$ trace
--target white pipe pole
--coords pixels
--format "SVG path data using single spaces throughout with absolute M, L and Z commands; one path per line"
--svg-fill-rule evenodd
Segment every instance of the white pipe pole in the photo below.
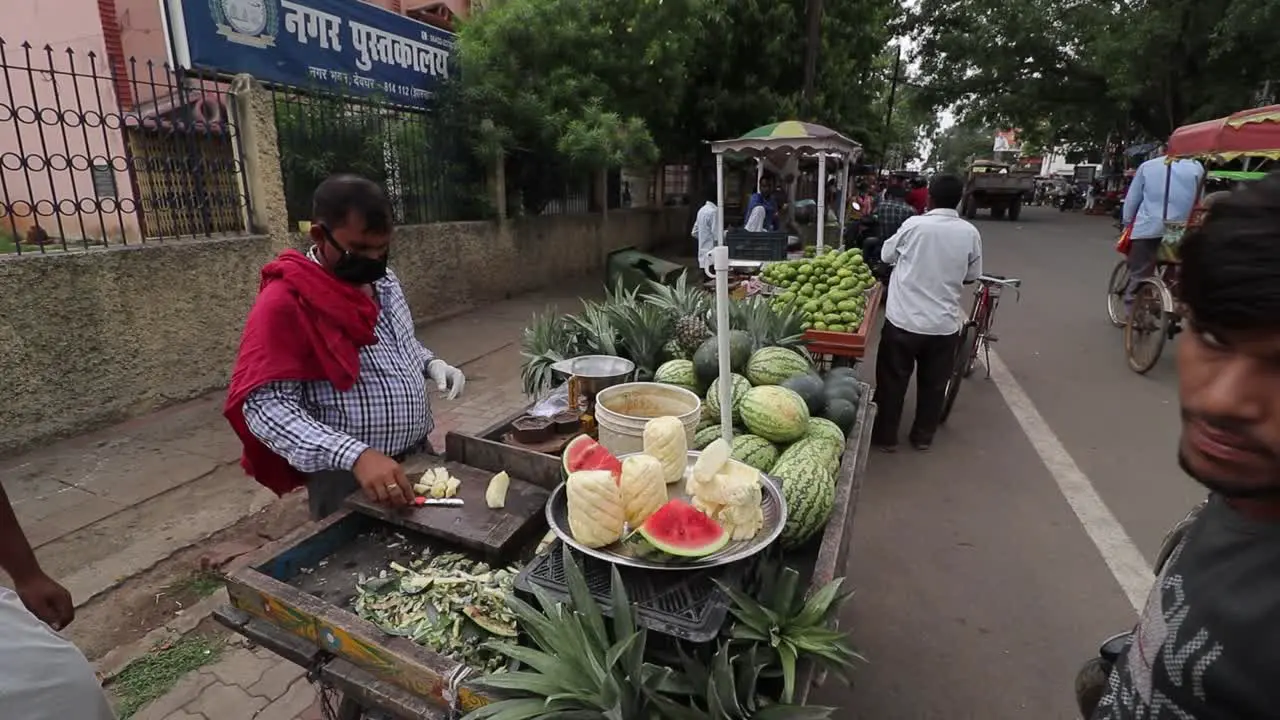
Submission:
M 716 232 L 716 246 L 723 245 L 724 241 L 725 223 L 725 199 L 724 176 L 724 159 L 722 154 L 717 154 L 716 159 L 717 185 L 717 209 Z
M 728 247 L 718 246 L 713 252 L 715 280 L 717 343 L 719 365 L 718 390 L 721 413 L 721 427 L 723 439 L 728 443 L 732 443 L 733 437 L 732 409 L 732 394 L 733 388 L 729 348 L 729 306 L 730 302 L 728 284 L 729 256 Z
M 849 205 L 849 167 L 851 163 L 851 155 L 846 155 L 843 169 L 842 178 L 841 191 L 839 196 L 840 202 L 839 213 L 838 211 L 839 219 L 840 245 L 843 246 L 844 242 L 844 229 L 846 225 L 846 219 L 847 209 Z
M 818 254 L 822 252 L 824 245 L 825 216 L 826 158 L 826 152 L 819 154 L 818 163 L 819 173 L 816 203 L 817 213 L 817 248 Z

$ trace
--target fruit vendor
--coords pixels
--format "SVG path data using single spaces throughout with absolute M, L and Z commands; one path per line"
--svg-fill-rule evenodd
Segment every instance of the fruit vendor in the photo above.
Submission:
M 10 577 L 14 590 L 0 586 L 0 637 L 4 647 L 0 652 L 0 717 L 27 720 L 111 720 L 115 717 L 89 662 L 75 646 L 57 633 L 74 619 L 74 604 L 67 590 L 43 572 L 18 522 L 4 489 L 0 485 L 0 566 Z
M 406 455 L 429 450 L 428 433 L 434 428 L 426 382 L 428 378 L 452 399 L 464 389 L 465 374 L 436 356 L 416 339 L 411 313 L 401 285 L 387 266 L 392 230 L 392 210 L 383 190 L 370 180 L 352 175 L 335 175 L 322 182 L 313 195 L 312 247 L 304 254 L 290 248 L 263 268 L 261 288 L 245 327 L 224 412 L 245 447 L 241 466 L 263 485 L 281 495 L 305 485 L 313 519 L 338 511 L 344 498 L 359 488 L 372 500 L 398 506 L 410 503 L 415 495 L 401 465 Z
M 917 381 L 917 405 L 909 440 L 915 449 L 924 450 L 930 446 L 939 423 L 945 393 L 964 316 L 961 306 L 963 284 L 976 281 L 982 270 L 981 241 L 979 231 L 956 212 L 963 195 L 964 183 L 957 175 L 945 174 L 933 177 L 929 187 L 929 212 L 906 219 L 897 233 L 885 241 L 880 255 L 884 262 L 894 266 L 877 355 L 875 401 L 879 408 L 873 428 L 872 443 L 887 452 L 896 449 L 905 396 L 914 369 Z
M 765 215 L 762 229 L 765 231 L 774 232 L 778 230 L 778 206 L 774 194 L 774 183 L 772 175 L 763 175 L 760 180 L 758 191 L 751 195 L 744 218 L 744 227 L 749 223 L 753 211 L 759 206 L 763 207 Z

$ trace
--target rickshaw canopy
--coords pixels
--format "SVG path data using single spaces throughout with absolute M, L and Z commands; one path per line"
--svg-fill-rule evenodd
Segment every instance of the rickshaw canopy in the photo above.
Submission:
M 1165 157 L 1172 159 L 1189 158 L 1225 161 L 1243 157 L 1255 157 L 1275 160 L 1280 159 L 1280 104 L 1241 111 L 1226 117 L 1179 127 L 1170 137 Z

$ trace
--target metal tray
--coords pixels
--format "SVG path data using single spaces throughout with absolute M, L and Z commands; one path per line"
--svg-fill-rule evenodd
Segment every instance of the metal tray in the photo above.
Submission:
M 783 530 L 787 515 L 786 505 L 779 486 L 775 480 L 763 473 L 758 473 L 762 487 L 762 506 L 765 522 L 755 537 L 744 541 L 731 541 L 722 549 L 710 555 L 698 559 L 673 561 L 657 557 L 642 557 L 634 554 L 621 542 L 598 548 L 589 548 L 574 540 L 569 530 L 566 487 L 563 482 L 553 491 L 546 505 L 547 522 L 552 531 L 569 546 L 586 555 L 619 565 L 654 570 L 699 570 L 724 565 L 750 557 L 774 542 Z M 685 478 L 679 482 L 668 485 L 668 498 L 690 500 L 684 492 Z M 689 451 L 687 455 L 686 479 L 701 451 Z M 621 460 L 639 453 L 619 456 Z

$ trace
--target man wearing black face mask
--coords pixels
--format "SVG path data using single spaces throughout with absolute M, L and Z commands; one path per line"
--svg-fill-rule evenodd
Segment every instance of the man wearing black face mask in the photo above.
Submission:
M 387 266 L 392 227 L 391 207 L 379 185 L 352 174 L 327 178 L 315 191 L 310 236 L 314 246 L 305 254 L 289 249 L 263 268 L 261 290 L 247 321 L 224 413 L 244 445 L 242 467 L 260 483 L 281 495 L 305 484 L 313 517 L 318 519 L 336 511 L 349 493 L 361 488 L 370 499 L 394 505 L 407 505 L 415 496 L 400 464 L 408 453 L 429 449 L 426 439 L 433 426 L 426 384 L 428 377 L 453 399 L 464 387 L 465 375 L 435 356 L 418 342 L 404 291 Z

